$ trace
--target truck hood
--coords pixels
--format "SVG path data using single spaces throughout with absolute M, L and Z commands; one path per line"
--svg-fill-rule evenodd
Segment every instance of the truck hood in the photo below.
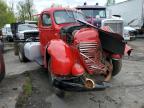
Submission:
M 77 32 L 76 33 L 74 37 L 74 42 L 75 44 L 79 44 L 81 42 L 98 42 L 96 41 L 100 42 L 98 35 L 98 31 L 93 29 L 94 28 L 83 28 L 81 29 Z M 92 35 L 89 35 L 90 34 Z
M 125 26 L 124 29 L 124 30 L 129 31 L 134 31 L 137 30 L 129 26 Z
M 29 33 L 40 32 L 37 30 L 23 30 L 25 31 L 20 31 L 18 32 L 22 34 L 25 33 Z
M 125 43 L 123 37 L 120 35 L 119 34 L 106 31 L 99 29 L 98 29 L 94 26 L 86 22 L 85 22 L 78 20 L 80 22 L 90 27 L 88 28 L 83 28 L 76 32 L 74 36 L 74 42 L 76 45 L 82 42 L 94 42 L 101 43 L 102 48 L 106 50 L 107 51 L 112 52 L 114 54 L 122 54 L 123 56 L 125 48 Z

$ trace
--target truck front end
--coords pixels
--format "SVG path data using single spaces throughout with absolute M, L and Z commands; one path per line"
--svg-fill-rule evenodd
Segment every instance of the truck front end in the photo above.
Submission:
M 47 67 L 49 73 L 54 86 L 58 88 L 63 90 L 74 91 L 84 91 L 93 90 L 104 89 L 108 87 L 110 87 L 109 80 L 110 82 L 111 77 L 119 73 L 121 69 L 121 60 L 124 53 L 125 45 L 121 36 L 121 35 L 104 31 L 105 30 L 98 29 L 84 21 L 77 20 L 74 16 L 75 16 L 72 10 L 67 10 L 63 9 L 65 10 L 54 11 L 56 12 L 53 14 L 55 18 L 54 25 L 56 24 L 55 29 L 56 31 L 59 31 L 60 37 L 59 39 L 51 39 L 45 47 L 46 48 L 46 56 L 45 67 Z M 76 13 L 78 19 L 82 19 L 81 18 L 78 17 L 79 13 Z M 61 31 L 57 30 L 56 29 L 61 29 L 59 30 Z M 63 16 L 68 15 L 65 17 Z

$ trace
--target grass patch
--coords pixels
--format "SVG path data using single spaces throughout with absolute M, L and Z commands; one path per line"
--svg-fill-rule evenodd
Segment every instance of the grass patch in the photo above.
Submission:
M 26 103 L 28 99 L 31 95 L 32 93 L 32 84 L 31 80 L 29 76 L 27 76 L 25 82 L 23 86 L 23 91 L 19 96 L 17 100 L 16 106 L 14 107 L 19 108 L 25 108 Z
M 28 77 L 23 87 L 23 89 L 24 95 L 29 96 L 31 95 L 32 91 L 32 86 L 31 79 Z

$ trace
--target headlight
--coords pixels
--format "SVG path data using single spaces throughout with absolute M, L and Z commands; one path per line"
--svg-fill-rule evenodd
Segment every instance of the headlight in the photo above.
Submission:
M 18 35 L 19 39 L 24 39 L 24 35 L 25 34 L 21 33 Z
M 72 75 L 75 76 L 79 76 L 83 75 L 85 71 L 83 67 L 79 64 L 77 63 L 76 62 L 73 66 L 72 71 Z

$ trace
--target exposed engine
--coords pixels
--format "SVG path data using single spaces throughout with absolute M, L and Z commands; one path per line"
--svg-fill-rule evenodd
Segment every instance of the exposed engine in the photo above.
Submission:
M 39 37 L 39 32 L 25 32 L 24 34 L 24 38 L 25 40 L 31 38 L 34 40 L 35 40 L 39 39 L 38 35 Z
M 89 84 L 91 82 L 92 85 L 92 81 L 89 78 L 93 79 L 95 83 L 96 82 L 100 82 L 98 81 L 103 80 L 108 81 L 110 79 L 109 75 L 111 75 L 112 71 L 112 66 L 113 68 L 111 61 L 107 61 L 110 59 L 107 59 L 106 55 L 105 55 L 101 46 L 101 43 L 97 42 L 83 42 L 79 43 L 79 51 L 81 56 L 83 60 L 83 62 L 85 66 L 87 69 L 88 73 L 96 75 L 92 77 L 91 77 L 88 75 L 86 79 L 86 82 L 88 81 Z M 98 76 L 102 78 L 102 79 L 95 78 Z M 87 80 L 88 77 L 89 80 Z
M 84 26 L 80 25 L 70 25 L 72 26 L 68 26 L 61 28 L 60 33 L 62 39 L 66 41 L 66 42 L 70 44 L 71 43 L 73 43 L 74 35 L 76 30 L 79 30 Z

